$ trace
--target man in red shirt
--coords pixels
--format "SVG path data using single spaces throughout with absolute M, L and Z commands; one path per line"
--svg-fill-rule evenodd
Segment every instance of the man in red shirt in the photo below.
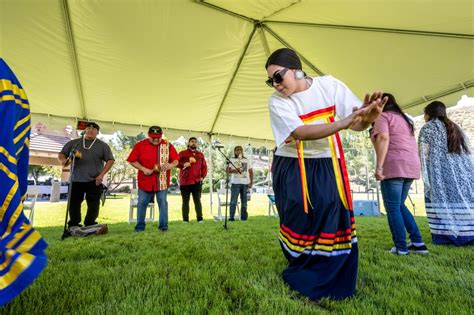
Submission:
M 172 144 L 162 138 L 162 129 L 158 126 L 151 126 L 148 132 L 148 138 L 137 143 L 132 150 L 127 160 L 132 166 L 138 170 L 138 187 L 137 224 L 134 229 L 137 233 L 145 230 L 145 221 L 146 209 L 149 203 L 154 197 L 155 193 L 157 199 L 159 210 L 159 229 L 166 232 L 168 228 L 168 213 L 167 192 L 170 182 L 170 171 L 172 167 L 176 167 L 178 163 L 179 157 L 176 150 Z
M 184 150 L 179 153 L 179 161 L 178 168 L 180 168 L 179 180 L 182 199 L 182 216 L 184 222 L 189 222 L 189 210 L 190 194 L 192 194 L 198 223 L 203 221 L 201 200 L 202 182 L 207 174 L 207 166 L 204 155 L 202 152 L 197 151 L 197 140 L 195 137 L 191 137 L 188 142 L 188 149 Z

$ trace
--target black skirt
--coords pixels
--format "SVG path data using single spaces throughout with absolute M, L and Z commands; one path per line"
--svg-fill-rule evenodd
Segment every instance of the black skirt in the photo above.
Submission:
M 292 289 L 297 291 L 312 299 L 319 299 L 325 297 L 340 300 L 354 295 L 356 285 L 358 266 L 358 251 L 354 217 L 350 200 L 347 180 L 338 175 L 339 191 L 332 158 L 304 159 L 308 192 L 312 206 L 306 214 L 304 210 L 302 187 L 298 159 L 279 156 L 275 156 L 272 167 L 274 192 L 276 205 L 280 216 L 280 226 L 279 239 L 283 252 L 289 263 L 283 274 L 284 279 Z M 338 160 L 339 174 L 346 174 Z M 343 197 L 350 202 L 344 201 L 348 206 L 344 206 Z

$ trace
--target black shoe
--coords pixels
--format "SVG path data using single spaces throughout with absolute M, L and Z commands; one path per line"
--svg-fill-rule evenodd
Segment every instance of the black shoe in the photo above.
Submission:
M 234 218 L 230 218 L 229 221 L 235 221 L 235 219 Z
M 409 244 L 408 247 L 409 252 L 417 254 L 420 254 L 425 255 L 429 253 L 429 251 L 425 245 L 418 246 L 412 245 L 414 244 Z
M 162 232 L 167 232 L 168 230 L 168 228 L 160 228 L 159 230 Z

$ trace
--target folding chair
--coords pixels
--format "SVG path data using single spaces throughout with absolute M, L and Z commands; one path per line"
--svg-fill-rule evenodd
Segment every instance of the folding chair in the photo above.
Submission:
M 224 220 L 225 218 L 226 196 L 226 188 L 222 188 L 217 191 L 218 201 L 218 216 L 214 216 L 215 220 Z M 239 220 L 240 220 L 240 201 L 238 200 L 236 207 L 236 212 L 234 218 L 234 219 Z M 228 197 L 228 204 L 227 202 L 228 210 L 227 217 L 230 218 L 230 205 L 231 193 L 229 188 Z
M 269 216 L 273 215 L 276 219 L 278 216 L 278 214 L 275 203 L 275 197 L 274 192 L 272 188 L 268 188 L 267 191 L 267 196 L 269 200 L 268 211 L 268 216 Z
M 34 215 L 34 209 L 37 198 L 38 195 L 40 190 L 38 189 L 40 188 L 35 185 L 33 186 L 29 185 L 27 189 L 27 192 L 26 197 L 23 204 L 23 210 L 32 225 L 33 225 Z M 28 210 L 29 214 L 27 215 Z
M 137 222 L 137 218 L 133 216 L 135 212 L 139 211 L 134 209 L 138 209 L 138 189 L 132 189 L 131 191 L 130 198 L 129 219 L 129 224 L 133 222 Z M 148 216 L 145 217 L 145 222 L 153 222 L 155 219 L 155 211 L 153 199 L 148 205 Z

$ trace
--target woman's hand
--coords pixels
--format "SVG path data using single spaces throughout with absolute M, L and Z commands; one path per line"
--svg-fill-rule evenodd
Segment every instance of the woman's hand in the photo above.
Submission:
M 367 109 L 354 107 L 353 109 L 353 113 L 345 118 L 341 120 L 338 121 L 339 125 L 337 130 L 341 130 L 350 128 L 355 124 L 362 122 L 363 116 L 367 113 Z
M 366 94 L 364 100 L 362 107 L 359 109 L 365 109 L 365 112 L 362 118 L 362 123 L 371 123 L 375 121 L 383 111 L 383 108 L 388 100 L 388 96 L 383 98 L 383 92 L 377 91 L 370 94 Z
M 384 178 L 383 172 L 383 168 L 376 168 L 375 174 L 375 178 L 380 181 L 382 181 Z

